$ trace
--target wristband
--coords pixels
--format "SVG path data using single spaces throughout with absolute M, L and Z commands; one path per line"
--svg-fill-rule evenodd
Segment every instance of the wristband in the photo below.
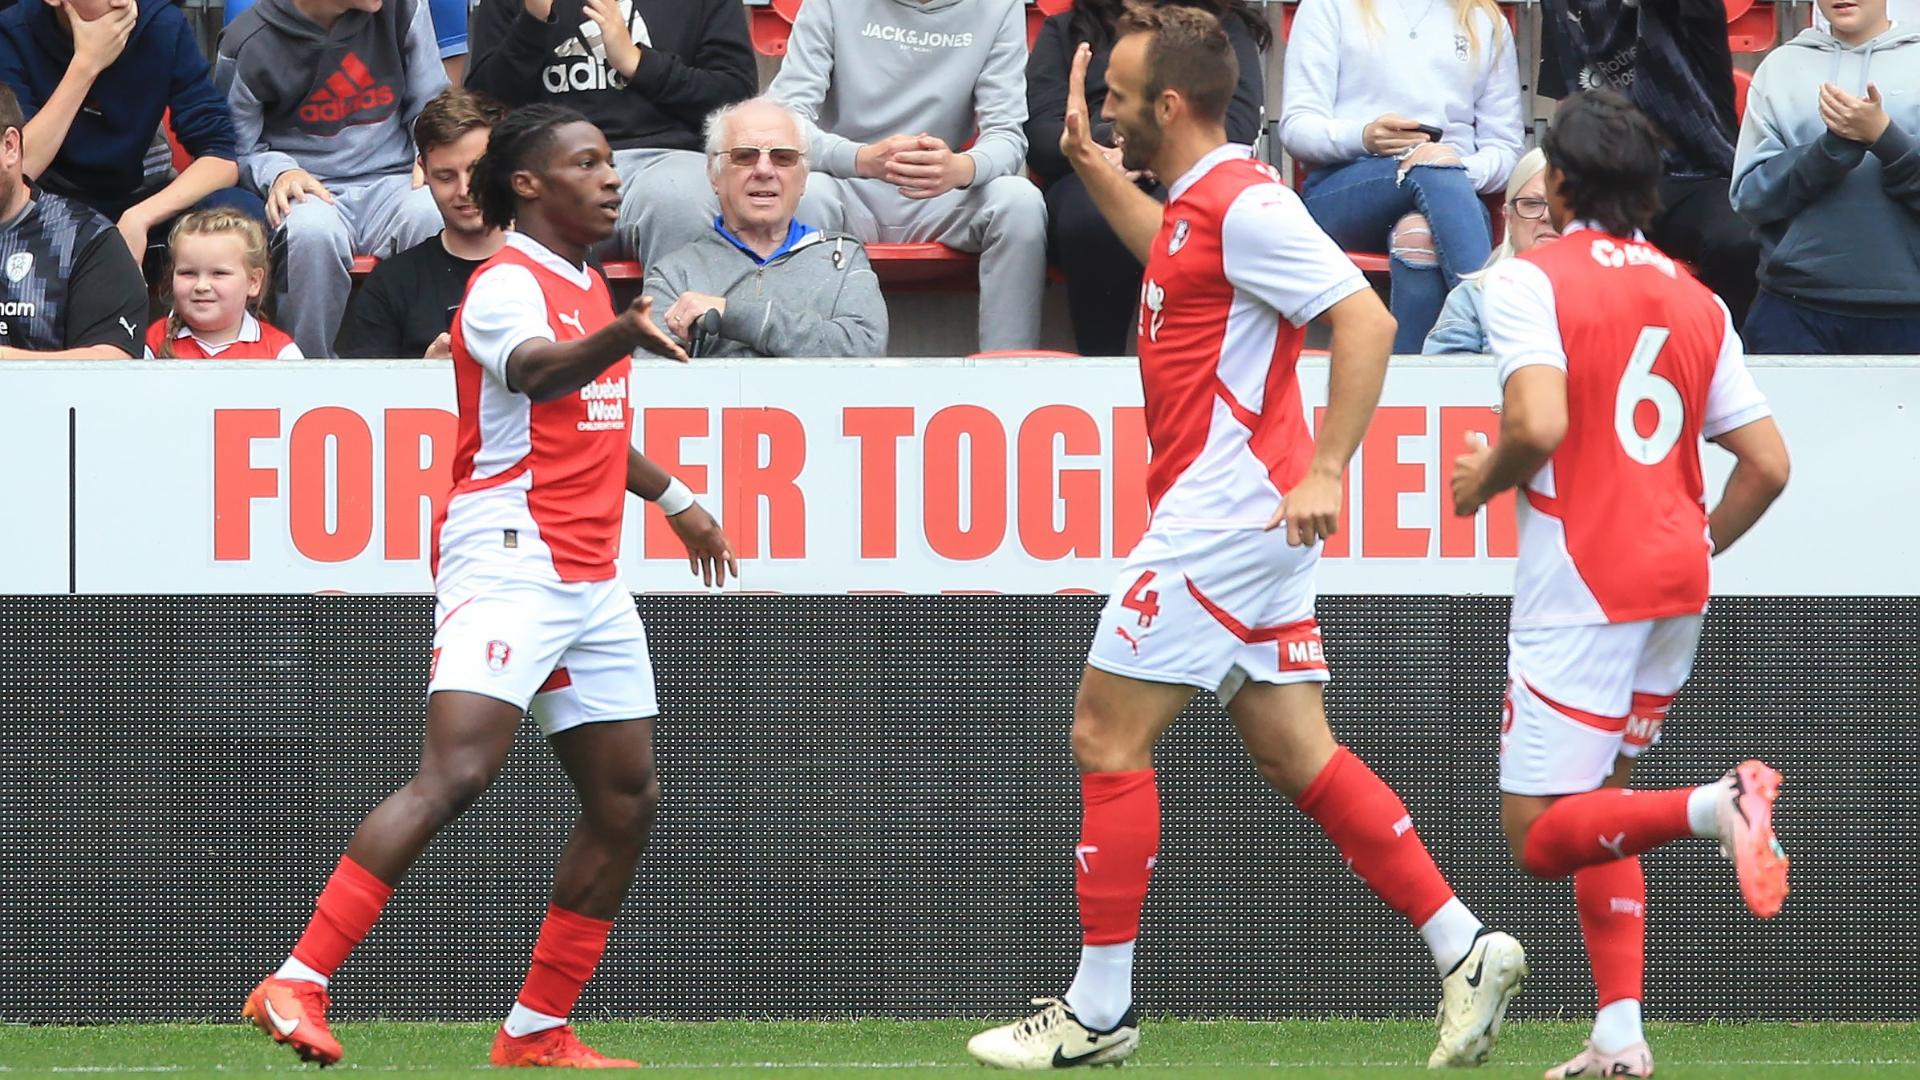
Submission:
M 652 500 L 667 516 L 676 516 L 695 505 L 695 497 L 688 487 L 676 477 L 670 477 L 667 485 L 663 491 Z

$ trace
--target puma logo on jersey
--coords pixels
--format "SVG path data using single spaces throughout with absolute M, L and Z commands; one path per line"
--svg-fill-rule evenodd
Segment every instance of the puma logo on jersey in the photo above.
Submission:
M 561 313 L 556 313 L 556 317 L 562 324 L 570 327 L 584 336 L 585 331 L 577 309 L 572 315 Z
M 125 328 L 130 336 L 138 337 L 139 334 L 137 326 L 124 317 L 119 317 L 117 320 L 119 324 Z

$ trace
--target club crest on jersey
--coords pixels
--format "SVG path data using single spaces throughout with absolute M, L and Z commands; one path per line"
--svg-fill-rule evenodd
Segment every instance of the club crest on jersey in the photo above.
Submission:
M 1168 245 L 1168 256 L 1175 255 L 1185 244 L 1189 238 L 1190 227 L 1187 219 L 1182 218 L 1176 221 L 1173 232 Z
M 9 282 L 17 283 L 24 279 L 31 271 L 33 263 L 33 256 L 31 252 L 15 252 L 7 258 L 5 265 L 5 273 Z
M 489 669 L 496 672 L 504 670 L 510 661 L 511 649 L 506 642 L 496 639 L 488 642 L 486 646 L 486 661 Z

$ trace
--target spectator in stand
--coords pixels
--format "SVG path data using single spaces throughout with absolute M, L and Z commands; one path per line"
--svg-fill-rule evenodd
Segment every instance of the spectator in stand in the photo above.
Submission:
M 1760 289 L 1743 330 L 1748 351 L 1756 353 L 1859 354 L 1911 353 L 1920 350 L 1920 30 L 1889 22 L 1885 0 L 1819 0 L 1832 30 L 1807 29 L 1764 59 L 1751 85 L 1734 168 L 1733 207 L 1755 226 L 1761 247 Z
M 431 190 L 415 187 L 411 125 L 426 103 L 447 86 L 425 0 L 258 0 L 222 31 L 216 73 L 235 120 L 245 179 L 265 197 L 268 225 L 278 228 L 274 310 L 306 356 L 329 356 L 350 292 L 352 259 L 360 254 L 384 258 L 421 242 L 441 227 Z
M 1537 92 L 1557 100 L 1583 88 L 1610 87 L 1623 93 L 1662 130 L 1664 175 L 1659 192 L 1662 207 L 1646 231 L 1650 243 L 1695 267 L 1697 277 L 1722 297 L 1740 326 L 1754 297 L 1759 253 L 1751 228 L 1732 208 L 1729 198 L 1737 125 L 1724 0 L 1647 0 L 1633 5 L 1616 0 L 1543 0 L 1542 59 Z
M 476 16 L 468 84 L 513 107 L 543 100 L 575 109 L 601 128 L 613 147 L 624 194 L 619 223 L 605 253 L 646 263 L 707 233 L 716 210 L 702 149 L 702 122 L 714 109 L 753 97 L 758 85 L 757 66 L 741 0 L 482 0 Z
M 82 202 L 114 221 L 138 263 L 153 249 L 157 266 L 171 222 L 188 209 L 227 206 L 259 218 L 263 209 L 259 197 L 239 188 L 235 129 L 184 13 L 165 0 L 31 0 L 0 13 L 0 79 L 14 91 L 26 116 L 24 173 L 40 190 Z M 167 163 L 147 161 L 169 110 L 171 130 L 193 162 L 175 177 Z
M 1045 185 L 1049 260 L 1062 271 L 1078 352 L 1092 356 L 1123 355 L 1135 316 L 1143 268 L 1120 241 L 1059 149 L 1074 51 L 1084 41 L 1093 49 L 1085 79 L 1089 115 L 1099 116 L 1107 91 L 1104 75 L 1124 0 L 1078 0 L 1071 10 L 1051 16 L 1044 22 L 1027 63 L 1027 165 Z M 1264 98 L 1262 53 L 1272 44 L 1272 33 L 1260 11 L 1244 0 L 1172 0 L 1211 12 L 1224 26 L 1239 65 L 1239 81 L 1226 113 L 1226 130 L 1231 142 L 1250 144 L 1258 137 L 1260 112 Z M 1160 201 L 1165 201 L 1165 185 L 1145 174 L 1137 181 Z M 1112 146 L 1111 125 L 1101 124 L 1095 133 L 1102 145 Z M 1115 147 L 1105 152 L 1118 168 L 1120 153 Z
M 1493 0 L 1427 0 L 1420 6 L 1400 0 L 1302 0 L 1287 46 L 1281 140 L 1287 151 L 1313 169 L 1302 188 L 1306 208 L 1335 241 L 1348 250 L 1389 253 L 1391 282 L 1390 307 L 1399 324 L 1393 351 L 1416 354 L 1440 312 L 1448 290 L 1487 261 L 1492 246 L 1490 217 L 1478 195 L 1501 191 L 1523 147 L 1523 121 L 1515 45 L 1507 23 Z
M 506 108 L 479 92 L 455 87 L 442 92 L 426 105 L 413 125 L 420 166 L 445 226 L 440 233 L 378 264 L 353 297 L 334 345 L 338 356 L 349 358 L 451 357 L 450 328 L 473 273 L 505 244 L 505 232 L 484 223 L 469 186 L 473 167 L 487 148 L 490 131 L 506 114 Z
M 1046 260 L 1045 203 L 1038 189 L 1021 174 L 1026 148 L 1024 4 L 1018 0 L 807 0 L 795 21 L 785 60 L 768 93 L 793 106 L 812 126 L 813 172 L 799 216 L 823 229 L 849 232 L 865 242 L 936 242 L 980 254 L 979 349 L 1028 351 L 1038 345 Z
M 1421 352 L 1428 354 L 1489 354 L 1490 344 L 1483 325 L 1484 277 L 1499 261 L 1559 238 L 1548 212 L 1544 151 L 1536 148 L 1521 156 L 1507 182 L 1505 205 L 1506 232 L 1502 242 L 1493 252 L 1485 267 L 1467 276 L 1449 293 L 1440 316 L 1426 338 Z
M 173 227 L 169 241 L 173 308 L 167 317 L 156 321 L 146 330 L 146 358 L 227 359 L 298 359 L 303 356 L 289 335 L 259 318 L 259 305 L 265 293 L 269 270 L 268 239 L 259 221 L 229 209 L 189 212 Z
M 779 101 L 763 97 L 720 109 L 707 121 L 706 155 L 720 211 L 704 236 L 652 263 L 644 287 L 669 332 L 686 344 L 690 356 L 769 356 L 858 357 L 885 355 L 888 329 L 887 309 L 862 244 L 848 236 L 825 234 L 793 218 L 807 182 L 808 143 L 804 121 Z
M 126 359 L 138 353 L 140 329 L 146 318 L 147 295 L 141 272 L 111 222 L 84 204 L 32 189 L 24 174 L 24 117 L 13 92 L 0 83 L 0 359 Z

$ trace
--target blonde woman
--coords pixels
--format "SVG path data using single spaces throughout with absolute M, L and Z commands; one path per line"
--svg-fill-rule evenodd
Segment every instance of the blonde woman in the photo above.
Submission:
M 1481 270 L 1466 276 L 1448 295 L 1439 318 L 1427 336 L 1422 351 L 1427 354 L 1488 354 L 1490 346 L 1483 325 L 1483 284 L 1486 273 L 1498 262 L 1560 237 L 1548 214 L 1544 152 L 1537 148 L 1520 157 L 1508 181 L 1505 200 L 1506 230 L 1504 239 Z
M 1325 231 L 1346 249 L 1390 254 L 1392 311 L 1399 322 L 1395 353 L 1417 353 L 1440 312 L 1447 291 L 1488 259 L 1491 247 L 1490 219 L 1478 195 L 1501 191 L 1522 148 L 1522 105 L 1513 37 L 1494 0 L 1302 0 L 1287 47 L 1281 137 L 1285 150 L 1312 170 L 1302 190 L 1308 210 Z

